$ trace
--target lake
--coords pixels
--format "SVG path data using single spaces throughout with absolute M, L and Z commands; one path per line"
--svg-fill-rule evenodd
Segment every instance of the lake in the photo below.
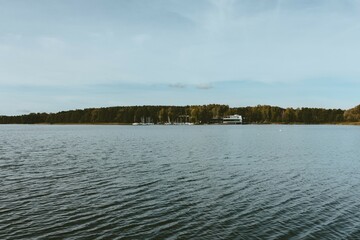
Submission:
M 174 126 L 23 125 L 0 125 L 0 239 L 212 239 L 360 239 L 360 127 L 355 126 L 299 125 Z

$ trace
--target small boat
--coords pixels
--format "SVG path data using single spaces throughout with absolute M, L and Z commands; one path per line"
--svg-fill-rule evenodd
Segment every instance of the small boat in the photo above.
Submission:
M 135 122 L 131 124 L 134 126 L 143 126 L 154 125 L 154 123 L 152 122 L 150 117 L 147 117 L 145 122 L 145 118 L 143 116 L 141 119 L 141 122 Z

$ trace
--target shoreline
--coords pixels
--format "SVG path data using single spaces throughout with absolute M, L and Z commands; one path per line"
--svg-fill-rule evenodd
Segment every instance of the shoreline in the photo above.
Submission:
M 337 126 L 335 125 L 344 126 L 360 126 L 360 122 L 344 122 L 340 123 L 312 123 L 308 124 L 302 123 L 256 123 L 234 124 L 195 124 L 191 126 L 207 126 L 211 125 L 220 126 L 218 125 L 224 126 L 245 125 L 297 125 L 301 126 L 312 125 L 312 126 L 317 125 L 332 125 Z M 32 123 L 34 124 L 28 123 L 12 123 L 10 124 L 0 124 L 1 125 L 59 125 L 57 126 L 65 125 L 63 126 L 70 125 L 88 125 L 93 126 L 91 125 L 110 126 L 114 125 L 123 126 L 132 126 L 132 123 Z M 150 126 L 185 126 L 183 125 L 176 125 L 154 124 Z

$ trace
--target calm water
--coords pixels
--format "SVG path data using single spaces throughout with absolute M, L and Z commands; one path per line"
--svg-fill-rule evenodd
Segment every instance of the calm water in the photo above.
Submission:
M 1 125 L 0 130 L 0 239 L 166 239 L 360 239 L 360 127 L 344 126 L 254 126 L 248 125 L 238 126 L 51 126 Z

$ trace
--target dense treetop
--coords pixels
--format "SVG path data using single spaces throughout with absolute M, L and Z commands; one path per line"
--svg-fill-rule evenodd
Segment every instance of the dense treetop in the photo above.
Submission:
M 344 112 L 344 118 L 346 121 L 355 122 L 356 122 L 360 121 L 360 105 L 357 106 Z
M 119 107 L 93 108 L 78 110 L 63 111 L 56 113 L 31 113 L 26 115 L 16 116 L 0 116 L 0 124 L 12 124 L 10 123 L 23 124 L 47 123 L 51 124 L 62 123 L 88 123 L 92 124 L 97 123 L 110 123 L 129 124 L 135 122 L 151 122 L 155 123 L 178 122 L 192 122 L 198 124 L 205 124 L 221 122 L 223 117 L 233 114 L 239 114 L 243 116 L 245 123 L 299 123 L 310 124 L 333 123 L 338 123 L 346 121 L 360 121 L 360 105 L 352 109 L 346 111 L 339 109 L 305 108 L 282 108 L 274 106 L 264 105 L 260 105 L 253 107 L 239 107 L 231 108 L 227 105 L 211 104 L 207 105 L 179 106 L 133 106 Z

